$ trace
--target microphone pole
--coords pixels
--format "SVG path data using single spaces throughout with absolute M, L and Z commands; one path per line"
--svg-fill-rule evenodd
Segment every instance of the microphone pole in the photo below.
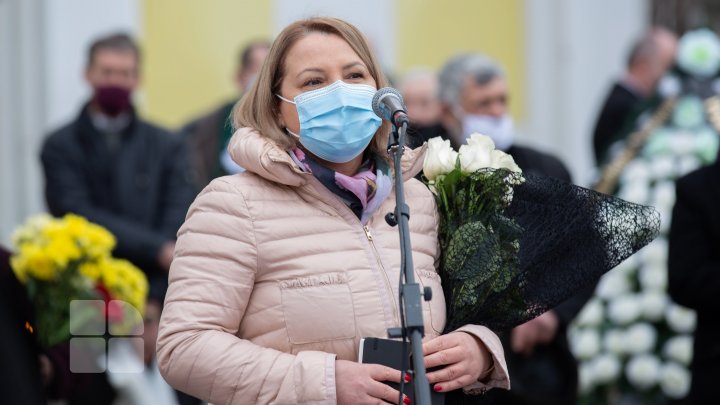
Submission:
M 428 286 L 421 293 L 420 286 L 415 280 L 409 226 L 409 208 L 405 201 L 403 177 L 401 167 L 401 160 L 404 149 L 408 120 L 401 121 L 392 119 L 393 129 L 388 144 L 388 153 L 392 154 L 394 163 L 396 204 L 395 211 L 386 216 L 386 220 L 390 226 L 398 225 L 400 240 L 401 262 L 401 276 L 399 288 L 401 328 L 388 328 L 388 335 L 392 338 L 398 338 L 402 337 L 404 342 L 409 338 L 411 345 L 414 375 L 415 403 L 421 405 L 431 405 L 430 389 L 427 378 L 422 347 L 422 339 L 424 335 L 424 326 L 421 295 L 428 302 L 433 294 Z M 399 129 L 396 123 L 402 124 Z

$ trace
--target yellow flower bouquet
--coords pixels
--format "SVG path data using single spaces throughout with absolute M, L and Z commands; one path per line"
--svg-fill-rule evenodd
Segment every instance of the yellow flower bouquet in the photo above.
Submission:
M 24 285 L 35 308 L 38 340 L 42 346 L 49 347 L 70 339 L 70 302 L 74 300 L 102 300 L 106 302 L 106 308 L 102 316 L 121 325 L 126 311 L 133 310 L 142 315 L 149 286 L 143 272 L 127 261 L 113 258 L 111 253 L 116 243 L 114 236 L 106 229 L 79 216 L 70 214 L 61 218 L 54 218 L 48 215 L 36 215 L 16 229 L 12 237 L 14 253 L 11 259 L 11 266 L 18 280 Z M 127 305 L 117 305 L 124 301 Z

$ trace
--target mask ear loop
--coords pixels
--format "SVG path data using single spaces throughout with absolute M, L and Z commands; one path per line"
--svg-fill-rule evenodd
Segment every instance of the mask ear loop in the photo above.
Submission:
M 291 131 L 286 127 L 284 128 L 288 135 L 295 137 L 299 142 L 300 137 L 299 135 Z M 276 97 L 277 97 L 283 101 L 287 102 L 291 104 L 296 105 L 297 104 L 293 101 L 287 99 L 276 93 Z

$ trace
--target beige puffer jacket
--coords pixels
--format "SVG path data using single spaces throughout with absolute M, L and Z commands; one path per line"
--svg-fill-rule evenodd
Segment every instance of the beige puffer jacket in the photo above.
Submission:
M 386 337 L 386 328 L 399 326 L 397 295 L 400 261 L 398 232 L 384 222 L 384 214 L 393 210 L 396 202 L 392 194 L 364 227 L 348 207 L 313 176 L 300 170 L 287 153 L 252 130 L 238 129 L 228 148 L 235 161 L 248 171 L 212 181 L 195 200 L 179 232 L 157 344 L 158 363 L 163 376 L 173 387 L 215 404 L 332 404 L 336 402 L 334 359 L 356 360 L 361 337 Z M 410 226 L 416 277 L 423 286 L 433 287 L 433 301 L 424 304 L 426 339 L 434 338 L 444 329 L 445 303 L 435 265 L 439 256 L 437 238 L 438 219 L 433 198 L 427 188 L 412 177 L 421 170 L 423 150 L 408 151 L 403 163 L 407 200 L 411 210 Z M 484 341 L 496 362 L 491 373 L 471 388 L 510 387 L 502 347 L 496 335 L 484 327 L 470 325 L 461 329 Z

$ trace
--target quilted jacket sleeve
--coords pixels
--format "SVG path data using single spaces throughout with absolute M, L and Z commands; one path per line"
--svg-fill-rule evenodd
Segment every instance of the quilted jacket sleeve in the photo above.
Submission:
M 175 256 L 170 272 L 170 283 L 160 324 L 157 346 L 158 365 L 164 378 L 175 388 L 214 404 L 290 403 L 331 404 L 336 402 L 334 373 L 335 355 L 327 353 L 309 351 L 294 355 L 258 346 L 236 336 L 253 288 L 258 258 L 252 219 L 241 193 L 221 178 L 212 182 L 195 200 L 178 235 Z

